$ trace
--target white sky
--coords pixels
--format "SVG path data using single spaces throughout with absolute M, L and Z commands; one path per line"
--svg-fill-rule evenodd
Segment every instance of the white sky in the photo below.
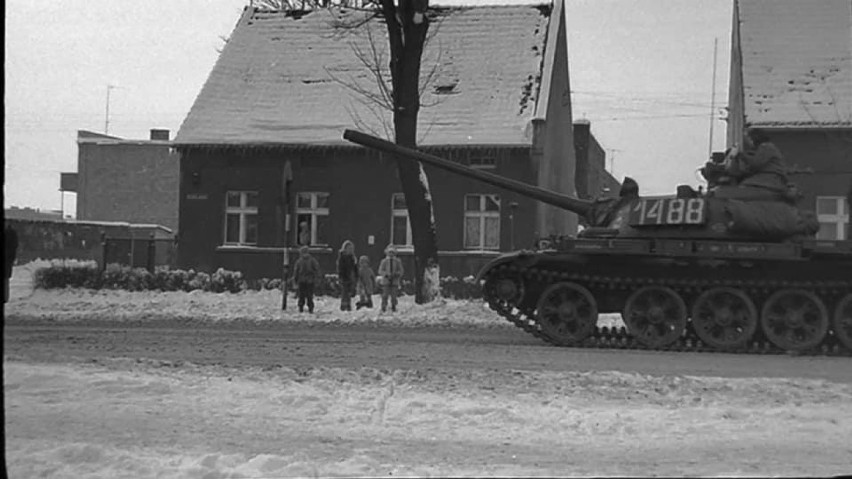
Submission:
M 64 0 L 60 2 L 8 1 L 5 10 L 5 80 L 4 205 L 58 210 L 60 206 L 59 173 L 77 171 L 76 130 L 104 131 L 107 84 L 115 85 L 110 100 L 110 135 L 147 140 L 150 128 L 167 128 L 174 136 L 216 60 L 223 37 L 229 36 L 247 0 Z M 732 0 L 565 0 L 569 40 L 569 61 L 575 119 L 588 118 L 593 132 L 613 160 L 616 177 L 627 175 L 639 181 L 643 194 L 670 194 L 678 183 L 698 184 L 694 171 L 706 160 L 708 151 L 714 37 L 718 39 L 716 90 L 717 111 L 726 105 L 729 62 Z M 724 148 L 724 121 L 714 121 L 714 149 Z M 75 194 L 66 194 L 64 211 L 74 213 Z

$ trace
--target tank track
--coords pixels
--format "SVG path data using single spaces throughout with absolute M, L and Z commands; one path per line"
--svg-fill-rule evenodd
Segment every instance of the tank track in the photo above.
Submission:
M 811 281 L 741 280 L 705 280 L 696 278 L 684 279 L 639 277 L 620 277 L 551 270 L 540 267 L 524 267 L 505 264 L 491 269 L 480 277 L 484 284 L 500 276 L 509 275 L 522 278 L 526 284 L 537 284 L 541 287 L 558 282 L 569 281 L 582 285 L 592 291 L 604 289 L 624 289 L 631 290 L 644 286 L 667 286 L 682 295 L 692 296 L 709 287 L 730 287 L 740 289 L 753 298 L 765 298 L 774 290 L 781 288 L 800 288 L 815 292 L 821 297 L 839 296 L 852 290 L 852 281 L 817 282 Z M 596 326 L 593 333 L 580 344 L 573 346 L 566 346 L 556 342 L 542 332 L 537 320 L 534 306 L 526 306 L 504 301 L 487 288 L 483 288 L 483 298 L 492 309 L 519 329 L 543 341 L 560 347 L 695 352 L 712 352 L 732 354 L 784 354 L 852 357 L 852 352 L 843 346 L 830 331 L 818 348 L 812 350 L 792 352 L 779 348 L 763 337 L 759 329 L 746 348 L 723 351 L 704 344 L 689 325 L 677 342 L 658 348 L 652 348 L 640 343 L 628 333 L 625 326 L 614 328 Z

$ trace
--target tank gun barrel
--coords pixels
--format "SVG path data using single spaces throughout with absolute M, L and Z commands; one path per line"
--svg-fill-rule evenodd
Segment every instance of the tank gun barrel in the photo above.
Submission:
M 498 175 L 473 169 L 439 157 L 412 149 L 360 132 L 352 130 L 345 130 L 343 138 L 351 142 L 397 156 L 410 161 L 417 161 L 469 178 L 517 193 L 560 208 L 571 211 L 582 216 L 586 216 L 592 208 L 593 202 L 567 196 Z

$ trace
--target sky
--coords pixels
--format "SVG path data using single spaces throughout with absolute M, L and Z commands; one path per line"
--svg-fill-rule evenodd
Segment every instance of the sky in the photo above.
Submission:
M 151 128 L 165 128 L 175 134 L 216 61 L 224 38 L 230 35 L 247 0 L 64 0 L 60 2 L 6 1 L 5 9 L 4 205 L 75 212 L 75 194 L 58 192 L 60 172 L 77 172 L 77 130 L 106 131 L 106 99 L 109 84 L 109 134 L 130 139 L 147 139 Z M 593 133 L 607 153 L 607 165 L 619 180 L 628 175 L 639 182 L 642 194 L 672 194 L 677 184 L 701 184 L 695 172 L 708 158 L 710 129 L 713 122 L 713 150 L 725 148 L 724 108 L 727 102 L 732 0 L 566 0 L 569 65 L 574 119 L 589 119 Z M 432 0 L 432 4 L 541 3 L 528 0 Z M 714 119 L 711 123 L 714 41 L 718 41 Z

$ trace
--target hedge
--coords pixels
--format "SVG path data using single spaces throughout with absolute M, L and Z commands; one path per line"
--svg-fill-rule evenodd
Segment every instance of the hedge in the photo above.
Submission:
M 44 289 L 49 289 L 70 287 L 94 289 L 116 289 L 132 291 L 192 291 L 196 290 L 219 293 L 227 292 L 234 293 L 249 290 L 259 291 L 281 289 L 281 278 L 249 280 L 244 278 L 241 272 L 230 271 L 221 268 L 211 275 L 191 269 L 187 271 L 165 267 L 159 267 L 152 273 L 143 268 L 133 268 L 116 264 L 109 264 L 102 272 L 94 262 L 84 262 L 53 260 L 49 266 L 38 268 L 34 275 L 34 287 Z M 440 279 L 442 295 L 447 298 L 460 299 L 481 298 L 481 289 L 472 276 L 464 278 L 446 277 Z M 340 284 L 337 275 L 325 275 L 324 279 L 315 289 L 315 294 L 322 296 L 340 297 Z M 412 295 L 414 290 L 412 281 L 403 280 L 402 294 Z M 289 290 L 294 288 L 288 284 Z

